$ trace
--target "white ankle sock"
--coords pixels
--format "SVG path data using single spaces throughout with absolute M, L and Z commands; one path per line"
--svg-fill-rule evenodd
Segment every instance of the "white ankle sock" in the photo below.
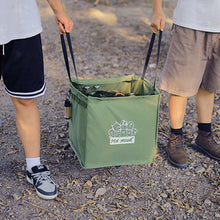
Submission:
M 41 157 L 36 157 L 38 158 L 26 158 L 26 165 L 27 165 L 26 169 L 30 172 L 32 172 L 31 168 L 35 166 L 41 165 L 40 158 Z

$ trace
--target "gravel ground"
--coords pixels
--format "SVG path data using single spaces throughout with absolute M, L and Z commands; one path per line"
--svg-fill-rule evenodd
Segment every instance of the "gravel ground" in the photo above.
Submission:
M 0 92 L 1 105 L 0 112 L 0 173 L 0 219 L 124 219 L 128 220 L 139 219 L 220 219 L 220 169 L 219 162 L 211 159 L 194 149 L 193 144 L 196 132 L 196 115 L 194 98 L 189 99 L 184 127 L 185 135 L 185 143 L 189 157 L 190 165 L 184 169 L 178 169 L 168 164 L 165 150 L 169 128 L 167 102 L 167 94 L 161 91 L 161 100 L 159 122 L 158 153 L 153 164 L 110 167 L 93 169 L 83 169 L 80 165 L 78 160 L 70 148 L 66 148 L 68 132 L 67 123 L 64 119 L 64 112 L 63 103 L 69 87 L 61 50 L 59 35 L 51 12 L 46 1 L 38 0 L 44 28 L 42 37 L 47 85 L 47 91 L 44 97 L 37 99 L 41 116 L 42 140 L 41 157 L 43 162 L 49 165 L 55 181 L 59 187 L 59 194 L 56 200 L 46 201 L 39 198 L 32 186 L 28 184 L 25 178 L 25 165 L 24 152 L 16 131 L 14 108 L 9 98 L 3 91 L 3 85 L 1 81 Z M 73 44 L 79 76 L 83 78 L 107 78 L 132 74 L 141 75 L 145 57 L 151 35 L 150 23 L 151 17 L 151 1 L 144 0 L 122 1 L 110 1 L 110 6 L 106 6 L 103 0 L 97 7 L 93 7 L 93 2 L 80 0 L 76 3 L 72 0 L 63 0 L 68 14 L 73 18 L 75 25 L 71 36 Z M 171 18 L 175 1 L 166 0 L 164 4 L 167 21 L 166 28 L 162 42 L 160 65 L 158 72 L 158 79 L 165 61 L 170 39 Z M 213 118 L 213 129 L 216 133 L 216 140 L 219 141 L 220 133 L 220 96 L 216 94 Z M 147 77 L 152 82 L 156 72 L 153 67 L 155 63 L 156 54 L 154 51 Z

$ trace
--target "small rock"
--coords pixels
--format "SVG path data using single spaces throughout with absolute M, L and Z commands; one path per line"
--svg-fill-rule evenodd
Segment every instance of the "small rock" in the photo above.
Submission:
M 167 194 L 163 193 L 162 193 L 159 195 L 163 198 L 167 198 Z
M 208 205 L 211 205 L 212 202 L 208 199 L 205 199 L 204 203 Z
M 65 136 L 65 134 L 61 133 L 59 135 L 60 138 L 64 138 Z
M 97 36 L 97 34 L 98 33 L 95 32 L 91 33 L 91 36 Z
M 155 68 L 156 66 L 156 64 L 149 64 L 149 68 Z
M 113 63 L 113 65 L 111 65 L 115 68 L 118 68 L 119 66 L 119 64 L 117 63 Z
M 101 196 L 105 194 L 106 193 L 106 189 L 104 188 L 100 188 L 96 191 L 95 195 L 96 199 L 98 196 Z
M 134 201 L 135 199 L 135 197 L 130 193 L 128 196 L 128 197 L 130 201 Z
M 89 199 L 95 198 L 94 197 L 92 193 L 88 193 L 87 195 L 86 193 L 86 197 Z
M 169 202 L 166 203 L 162 206 L 166 209 L 171 210 L 172 206 Z
M 199 168 L 198 166 L 195 170 L 195 171 L 197 174 L 205 172 L 205 168 L 201 166 Z
M 92 183 L 89 179 L 86 183 L 87 186 L 92 187 Z
M 215 217 L 217 218 L 220 218 L 220 213 L 215 213 Z
M 191 174 L 191 172 L 187 171 L 185 174 L 188 176 L 192 175 Z
M 15 193 L 13 195 L 13 199 L 16 201 L 20 199 L 21 197 Z
M 107 210 L 105 207 L 100 204 L 97 204 L 97 208 L 102 211 L 106 212 Z
M 155 210 L 153 214 L 154 215 L 158 215 L 158 212 Z

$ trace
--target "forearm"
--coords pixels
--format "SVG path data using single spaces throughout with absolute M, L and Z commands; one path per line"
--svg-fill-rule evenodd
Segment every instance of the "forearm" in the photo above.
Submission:
M 153 13 L 156 14 L 161 12 L 162 10 L 162 0 L 153 0 Z
M 55 20 L 59 27 L 59 32 L 62 34 L 66 32 L 71 32 L 73 27 L 73 22 L 69 16 L 66 13 L 64 9 L 64 7 L 61 0 L 47 0 L 54 13 L 55 17 Z
M 64 11 L 64 7 L 61 1 L 62 0 L 47 0 L 54 13 L 55 14 L 59 13 L 63 13 Z
M 153 0 L 153 16 L 151 26 L 152 27 L 152 31 L 155 33 L 160 30 L 162 30 L 162 32 L 165 26 L 165 16 L 163 12 L 162 5 L 162 0 Z

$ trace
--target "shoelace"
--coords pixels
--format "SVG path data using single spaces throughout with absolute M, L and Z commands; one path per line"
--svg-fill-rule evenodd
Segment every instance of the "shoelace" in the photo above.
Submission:
M 32 173 L 32 177 L 35 179 L 36 183 L 35 182 L 36 186 L 38 183 L 41 184 L 45 181 L 48 181 L 49 179 L 49 182 L 54 183 L 51 178 L 50 175 L 50 171 L 44 171 L 44 172 L 33 174 Z
M 179 143 L 179 139 L 182 138 L 178 135 L 176 135 L 175 138 L 170 141 L 170 144 L 173 149 L 174 145 L 176 149 L 183 149 L 183 146 L 178 144 Z

